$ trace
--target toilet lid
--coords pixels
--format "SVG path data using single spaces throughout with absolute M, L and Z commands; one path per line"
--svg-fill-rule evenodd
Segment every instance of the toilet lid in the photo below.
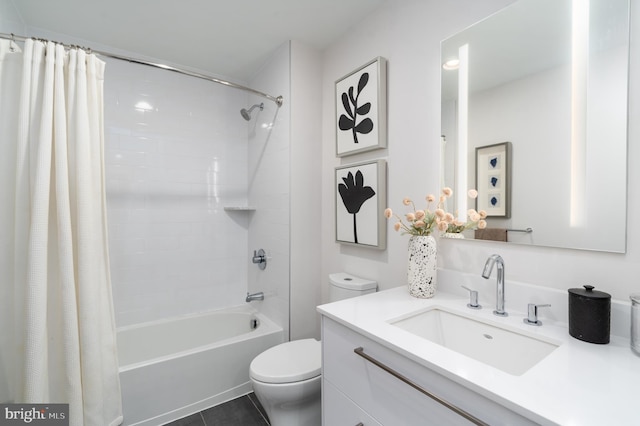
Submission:
M 316 377 L 321 374 L 321 343 L 314 339 L 302 339 L 288 342 L 275 346 L 267 350 L 255 357 L 250 366 L 250 374 L 253 379 L 268 383 L 289 383 L 301 381 Z

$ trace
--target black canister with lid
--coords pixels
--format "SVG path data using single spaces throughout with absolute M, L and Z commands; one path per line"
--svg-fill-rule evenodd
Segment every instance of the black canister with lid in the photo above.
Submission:
M 568 290 L 569 294 L 569 331 L 570 335 L 577 339 L 587 342 L 599 344 L 609 344 L 610 337 L 611 296 L 607 293 L 600 291 L 595 291 L 593 286 L 584 284 L 583 288 L 573 288 Z

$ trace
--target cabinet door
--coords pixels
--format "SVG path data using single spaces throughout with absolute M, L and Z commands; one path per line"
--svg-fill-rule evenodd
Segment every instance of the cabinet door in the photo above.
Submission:
M 323 381 L 323 386 L 322 395 L 323 401 L 323 424 L 326 426 L 337 426 L 335 425 L 354 426 L 358 425 L 365 426 L 382 426 L 366 413 L 328 381 Z
M 489 399 L 472 391 L 421 365 L 323 316 L 323 378 L 334 386 L 381 424 L 393 426 L 408 425 L 469 425 L 473 423 L 400 380 L 383 369 L 354 353 L 355 348 L 362 347 L 367 354 L 414 382 L 424 389 L 491 425 L 535 424 Z

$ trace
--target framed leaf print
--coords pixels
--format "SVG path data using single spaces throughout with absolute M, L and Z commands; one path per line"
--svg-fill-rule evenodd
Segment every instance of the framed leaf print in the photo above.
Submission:
M 386 220 L 383 213 L 386 203 L 386 163 L 384 159 L 336 167 L 335 172 L 336 232 L 336 241 L 340 243 L 382 249 L 386 248 Z
M 335 82 L 336 110 L 336 155 L 340 157 L 371 150 L 387 147 L 386 114 L 386 59 L 378 57 L 340 79 Z
M 511 142 L 505 142 L 476 148 L 476 187 L 478 192 L 478 196 L 476 200 L 477 210 L 485 210 L 488 217 L 498 217 L 509 218 L 511 214 Z

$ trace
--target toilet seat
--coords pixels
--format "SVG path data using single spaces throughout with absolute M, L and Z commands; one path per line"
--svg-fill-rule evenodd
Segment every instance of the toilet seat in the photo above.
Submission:
M 267 383 L 278 384 L 299 382 L 320 376 L 321 372 L 321 343 L 314 339 L 302 339 L 288 342 L 275 346 L 263 352 L 252 361 L 250 367 L 250 376 L 255 380 Z

